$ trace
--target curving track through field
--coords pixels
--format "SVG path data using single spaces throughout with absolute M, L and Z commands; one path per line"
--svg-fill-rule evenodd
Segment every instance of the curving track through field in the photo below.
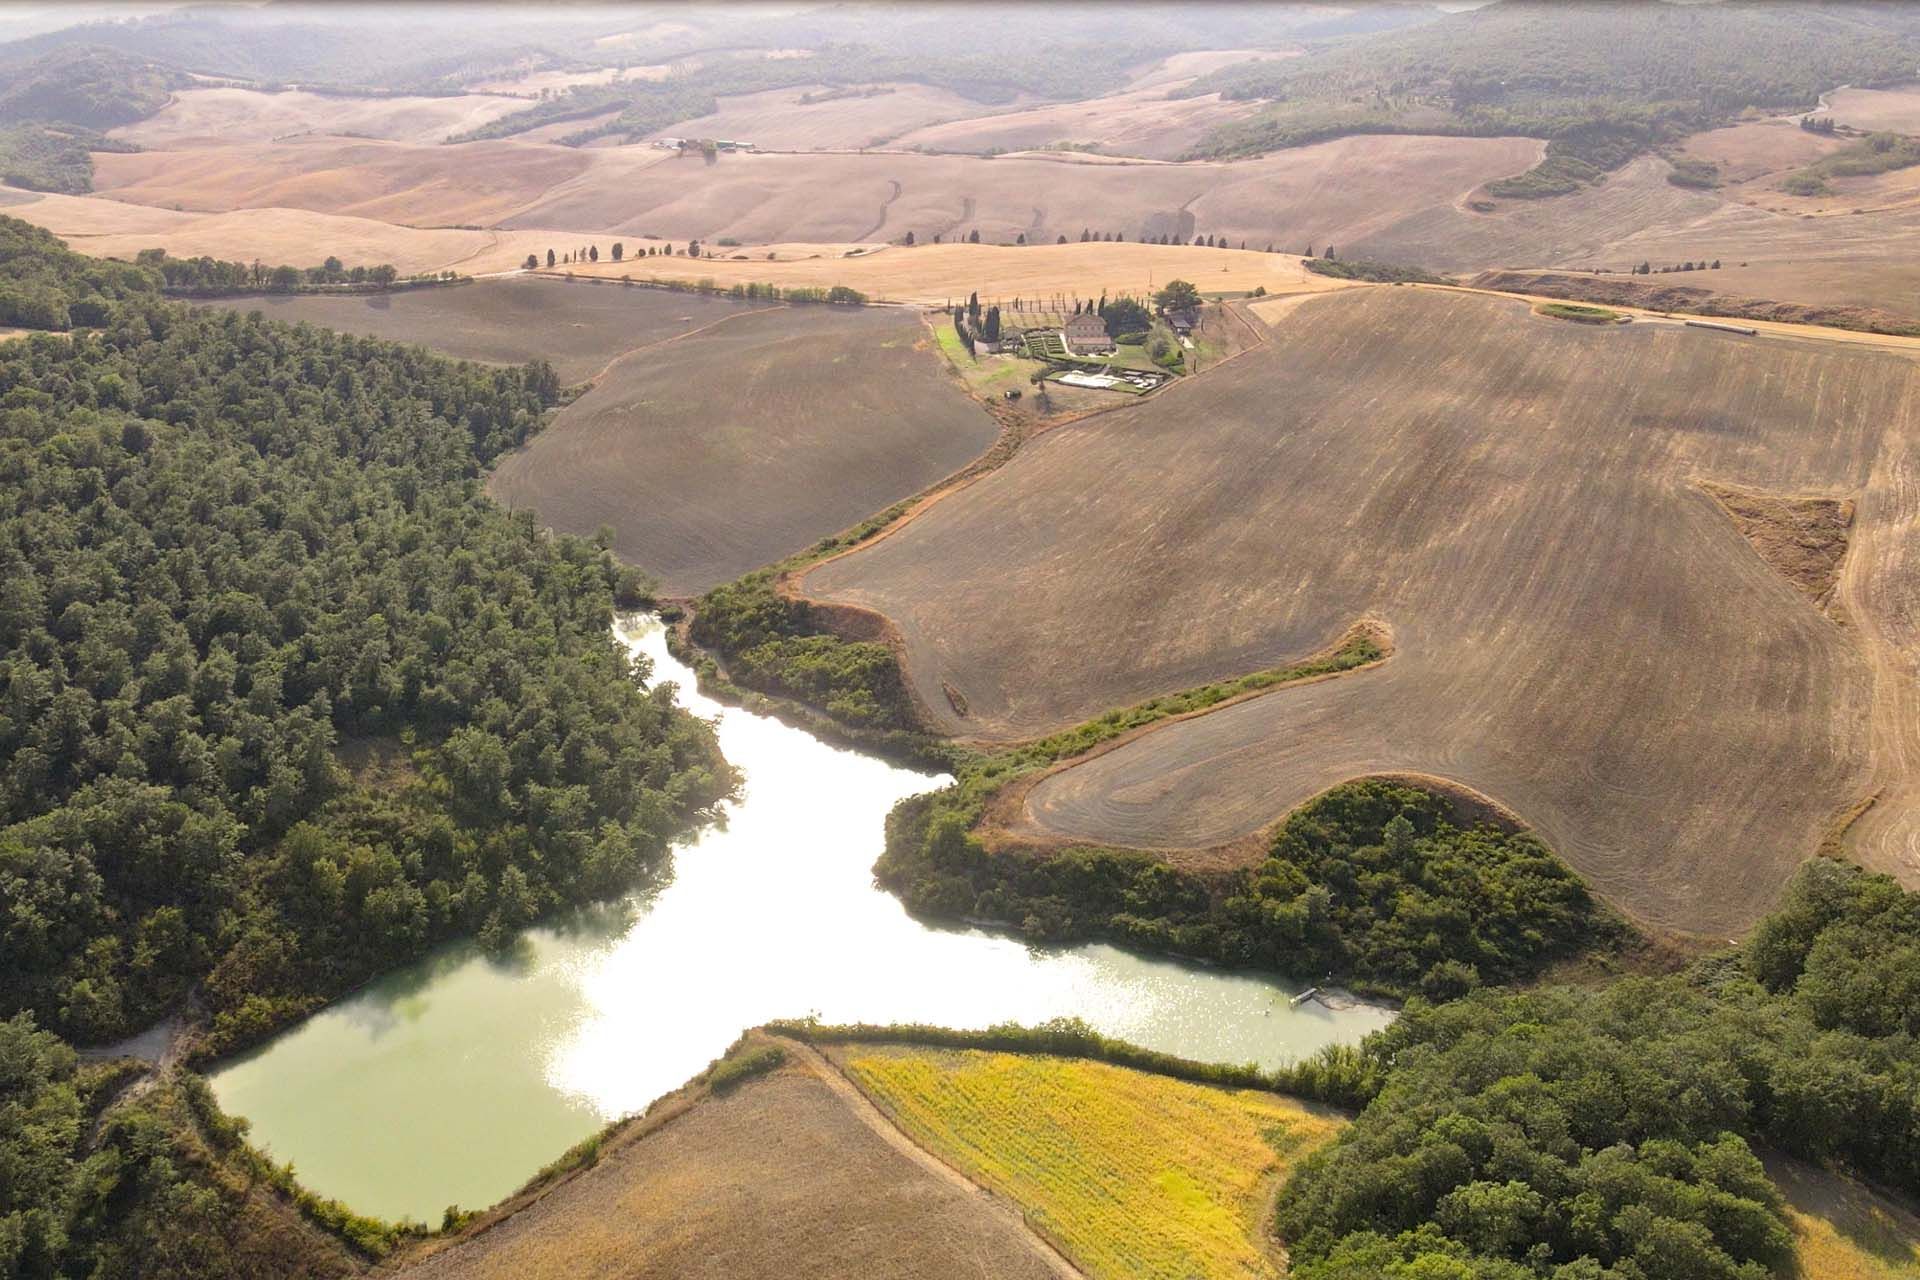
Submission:
M 1217 845 L 1258 830 L 1329 784 L 1374 771 L 1427 773 L 1478 790 L 1519 812 L 1614 903 L 1654 927 L 1723 937 L 1749 924 L 1852 804 L 1882 794 L 1858 832 L 1863 857 L 1916 880 L 1913 716 L 1912 438 L 1920 425 L 1920 364 L 1903 355 L 1770 337 L 1750 339 L 1650 323 L 1598 329 L 1532 317 L 1522 304 L 1463 294 L 1380 288 L 1330 294 L 1278 316 L 1268 346 L 1140 406 L 1046 435 L 1012 461 L 884 539 L 807 574 L 808 595 L 879 610 L 899 627 L 910 680 L 950 733 L 992 740 L 1021 739 L 1154 694 L 1311 653 L 1367 613 L 1393 626 L 1396 652 L 1383 666 L 1172 723 L 1040 780 L 1028 794 L 1016 835 L 1172 850 Z M 1836 623 L 1765 565 L 1696 481 L 1857 498 L 1855 541 L 1837 600 L 1849 623 Z

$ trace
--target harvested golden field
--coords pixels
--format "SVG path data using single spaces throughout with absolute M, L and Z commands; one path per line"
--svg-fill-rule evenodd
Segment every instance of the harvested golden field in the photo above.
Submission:
M 150 118 L 113 131 L 113 135 L 154 151 L 268 142 L 309 134 L 346 136 L 420 143 L 440 143 L 449 136 L 478 127 L 529 105 L 522 99 L 499 95 L 357 97 L 292 89 L 278 92 L 222 87 L 179 91 L 165 108 Z
M 788 1045 L 789 1065 L 722 1095 L 704 1096 L 670 1119 L 635 1122 L 644 1132 L 611 1142 L 598 1163 L 488 1227 L 405 1271 L 424 1280 L 733 1280 L 745 1277 L 833 1280 L 1056 1280 L 1071 1274 L 1011 1213 L 911 1146 L 848 1085 L 804 1048 Z
M 889 153 L 814 155 L 726 155 L 709 164 L 694 154 L 671 157 L 638 180 L 624 172 L 595 172 L 521 208 L 507 224 L 597 228 L 717 242 L 896 240 L 911 230 L 920 241 L 963 238 L 976 229 L 988 241 L 1077 239 L 1082 230 L 1114 232 L 1136 241 L 1146 236 L 1211 234 L 1255 246 L 1356 241 L 1459 198 L 1482 182 L 1526 169 L 1539 157 L 1541 143 L 1525 139 L 1366 137 L 1343 139 L 1242 163 L 1191 165 L 1077 163 L 1071 156 L 973 157 Z M 626 148 L 585 154 L 602 158 L 627 155 Z
M 1889 131 L 1920 134 L 1920 85 L 1909 84 L 1879 89 L 1845 88 L 1825 96 L 1825 107 L 1813 114 L 1830 116 L 1840 124 L 1866 131 Z
M 1774 1155 L 1767 1159 L 1767 1171 L 1787 1202 L 1789 1222 L 1795 1234 L 1801 1280 L 1920 1280 L 1920 1216 L 1912 1204 L 1874 1191 L 1846 1177 L 1791 1159 Z
M 720 97 L 716 113 L 673 124 L 652 137 L 722 138 L 747 142 L 766 150 L 854 149 L 875 146 L 931 123 L 978 114 L 984 109 L 979 103 L 945 90 L 908 82 L 860 86 L 846 96 L 823 84 Z
M 1647 274 L 1493 270 L 1475 275 L 1466 282 L 1468 286 L 1518 295 L 1578 300 L 1649 313 L 1734 318 L 1758 328 L 1817 326 L 1825 331 L 1821 336 L 1836 340 L 1844 338 L 1843 330 L 1860 331 L 1860 340 L 1882 345 L 1905 345 L 1879 336 L 1920 330 L 1920 304 L 1904 315 L 1859 305 L 1791 302 L 1746 296 L 1716 287 L 1727 277 L 1752 279 L 1757 271 L 1736 269 Z
M 1718 195 L 1676 187 L 1665 179 L 1671 167 L 1660 157 L 1642 156 L 1609 176 L 1605 184 L 1555 199 L 1495 201 L 1492 213 L 1473 211 L 1467 199 L 1435 205 L 1388 227 L 1336 240 L 1342 255 L 1418 265 L 1437 271 L 1467 271 L 1493 266 L 1628 266 L 1628 259 L 1608 255 L 1623 237 L 1653 228 L 1689 227 L 1727 204 Z
M 1742 183 L 1766 176 L 1776 177 L 1811 163 L 1846 144 L 1844 140 L 1802 129 L 1793 119 L 1778 118 L 1744 123 L 1693 135 L 1683 147 L 1683 155 L 1717 165 L 1722 183 Z
M 1010 246 L 954 244 L 882 247 L 850 258 L 834 251 L 815 257 L 789 257 L 795 247 L 781 246 L 773 262 L 757 256 L 664 260 L 657 258 L 563 269 L 586 277 L 678 280 L 713 279 L 722 285 L 761 281 L 785 287 L 850 286 L 880 300 L 940 306 L 978 291 L 983 300 L 1131 294 L 1143 296 L 1174 278 L 1187 278 L 1205 292 L 1249 292 L 1262 286 L 1270 292 L 1331 289 L 1345 283 L 1305 271 L 1295 255 L 1198 247 L 1077 242 L 1066 245 Z
M 591 153 L 565 147 L 495 141 L 448 146 L 306 137 L 267 143 L 96 156 L 95 191 L 131 203 L 199 211 L 278 207 L 352 215 L 423 227 L 479 226 L 497 223 L 592 170 L 607 188 L 616 190 L 666 153 L 651 149 Z M 551 226 L 537 220 L 522 220 L 520 226 Z
M 201 305 L 241 311 L 259 311 L 268 317 L 427 346 L 458 358 L 508 365 L 542 358 L 552 362 L 564 383 L 590 380 L 624 353 L 679 336 L 750 309 L 752 304 L 647 289 L 577 283 L 542 277 L 521 277 L 392 293 L 338 296 L 304 295 L 255 295 L 211 301 Z
M 984 1186 L 1018 1203 L 1028 1220 L 1093 1280 L 1238 1280 L 1279 1275 L 1284 1264 L 1266 1223 L 1278 1185 L 1297 1162 L 1337 1134 L 1343 1121 L 1269 1092 L 1215 1088 L 1090 1061 L 1001 1053 L 855 1045 L 834 1055 L 850 1076 L 910 1137 Z
M 1648 221 L 1632 232 L 1617 232 L 1611 241 L 1590 254 L 1514 257 L 1511 263 L 1533 265 L 1550 262 L 1571 267 L 1597 265 L 1622 270 L 1646 260 L 1656 267 L 1681 261 L 1722 260 L 1724 269 L 1711 278 L 1714 288 L 1750 296 L 1807 304 L 1868 306 L 1911 316 L 1920 287 L 1920 203 L 1898 204 L 1854 214 L 1846 200 L 1828 200 L 1829 212 L 1813 213 L 1814 201 L 1797 201 L 1775 191 L 1767 198 L 1779 207 L 1728 200 L 1718 202 L 1698 216 Z M 1808 204 L 1805 211 L 1788 210 L 1790 204 Z M 1888 181 L 1903 177 L 1897 173 L 1883 176 Z
M 280 208 L 248 209 L 212 214 L 184 213 L 97 197 L 78 197 L 48 194 L 6 208 L 9 214 L 53 231 L 81 253 L 130 260 L 142 249 L 160 247 L 177 257 L 211 256 L 223 259 L 313 265 L 331 253 L 350 265 L 390 263 L 406 274 L 455 268 L 464 273 L 502 271 L 520 266 L 529 252 L 543 253 L 548 246 L 564 247 L 577 237 L 536 230 L 508 232 L 453 229 L 420 229 L 371 219 Z
M 1537 160 L 1542 144 L 1528 139 L 1353 137 L 1241 163 L 1190 165 L 1083 163 L 1068 155 L 986 157 L 901 153 L 727 154 L 712 161 L 646 146 L 575 148 L 509 139 L 452 146 L 307 136 L 277 141 L 97 156 L 95 190 L 125 202 L 197 211 L 276 207 L 361 216 L 418 226 L 540 227 L 675 239 L 836 242 L 967 236 L 1010 244 L 1020 234 L 1045 243 L 1089 229 L 1127 237 L 1217 235 L 1255 246 L 1355 241 L 1457 200 L 1483 182 L 1524 169 Z
M 1047 433 L 1006 464 L 864 549 L 817 565 L 801 581 L 809 597 L 880 611 L 898 627 L 911 684 L 949 733 L 1001 741 L 1029 737 L 1150 696 L 1284 663 L 1324 648 L 1362 617 L 1390 626 L 1396 651 L 1384 665 L 1167 724 L 1041 780 L 1024 801 L 1024 836 L 1174 850 L 1214 848 L 1260 831 L 1298 803 L 1343 780 L 1375 773 L 1426 774 L 1492 797 L 1532 825 L 1609 900 L 1649 926 L 1724 938 L 1751 923 L 1850 805 L 1880 794 L 1852 841 L 1863 860 L 1920 883 L 1913 653 L 1920 610 L 1911 558 L 1920 497 L 1904 462 L 1920 421 L 1920 362 L 1863 346 L 1712 333 L 1651 320 L 1595 329 L 1531 316 L 1525 304 L 1453 291 L 1375 287 L 1280 303 L 1270 344 L 1138 405 Z M 1767 494 L 1853 499 L 1857 511 L 1830 618 L 1757 554 L 1701 480 Z
M 1257 103 L 1224 101 L 1217 93 L 1190 98 L 1169 98 L 1169 91 L 1189 80 L 1160 81 L 1110 96 L 1072 103 L 1051 104 L 922 127 L 897 138 L 898 146 L 936 151 L 980 154 L 1045 148 L 1061 143 L 1096 145 L 1102 153 L 1173 161 L 1213 128 L 1254 113 Z
M 585 536 L 611 524 L 616 554 L 656 576 L 670 595 L 696 594 L 796 551 L 942 479 L 986 450 L 998 426 L 944 370 L 918 317 L 900 309 L 775 306 L 734 317 L 666 347 L 643 350 L 615 363 L 595 388 L 562 411 L 547 430 L 498 465 L 489 487 L 504 505 L 531 509 L 550 527 Z

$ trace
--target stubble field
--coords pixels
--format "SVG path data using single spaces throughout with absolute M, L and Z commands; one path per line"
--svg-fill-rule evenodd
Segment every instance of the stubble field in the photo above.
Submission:
M 691 280 L 710 278 L 722 285 L 762 281 L 786 287 L 850 286 L 875 299 L 937 307 L 980 293 L 982 301 L 1019 299 L 1092 298 L 1125 294 L 1145 297 L 1174 278 L 1185 278 L 1205 292 L 1249 293 L 1260 287 L 1271 293 L 1335 289 L 1345 282 L 1307 272 L 1295 255 L 1200 247 L 1078 242 L 1029 246 L 953 244 L 879 247 L 848 258 L 843 252 L 794 257 L 795 248 L 783 246 L 772 259 L 751 255 L 704 258 L 657 258 L 560 268 L 563 272 L 609 279 L 630 275 L 636 279 Z
M 1042 780 L 1025 800 L 1026 836 L 1172 850 L 1218 846 L 1258 830 L 1330 784 L 1369 773 L 1425 774 L 1492 796 L 1533 825 L 1603 894 L 1644 924 L 1723 937 L 1753 921 L 1849 806 L 1878 791 L 1882 799 L 1856 831 L 1864 860 L 1920 881 L 1911 783 L 1913 605 L 1906 543 L 1920 505 L 1902 462 L 1920 406 L 1920 365 L 1900 356 L 1821 343 L 1740 338 L 1648 322 L 1599 330 L 1531 316 L 1521 304 L 1440 291 L 1370 288 L 1303 302 L 1278 317 L 1269 345 L 1140 405 L 1045 435 L 1012 461 L 869 547 L 815 567 L 801 583 L 808 596 L 880 611 L 900 629 L 909 679 L 950 733 L 999 741 L 1024 738 L 1151 696 L 1317 652 L 1364 616 L 1392 627 L 1396 653 L 1382 666 L 1166 725 Z M 1858 512 L 1835 600 L 1843 627 L 1764 562 L 1698 480 L 1799 497 L 1855 498 Z
M 718 111 L 664 128 L 652 136 L 730 139 L 773 150 L 853 149 L 876 146 L 932 123 L 975 115 L 983 109 L 980 104 L 949 91 L 924 85 L 903 82 L 857 87 L 861 90 L 885 90 L 832 96 L 834 91 L 823 85 L 801 86 L 718 98 Z
M 657 576 L 668 595 L 696 594 L 810 545 L 943 478 L 983 452 L 997 435 L 997 425 L 944 371 L 918 318 L 903 310 L 776 306 L 727 320 L 694 336 L 636 353 L 614 364 L 595 388 L 564 410 L 534 442 L 500 462 L 489 485 L 494 498 L 509 507 L 532 508 L 545 525 L 584 536 L 611 524 L 616 554 Z

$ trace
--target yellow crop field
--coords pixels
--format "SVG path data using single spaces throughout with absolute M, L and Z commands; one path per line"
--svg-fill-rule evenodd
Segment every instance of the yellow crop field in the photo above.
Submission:
M 1280 1274 L 1279 1255 L 1267 1242 L 1266 1217 L 1274 1189 L 1293 1164 L 1332 1137 L 1343 1123 L 1274 1094 L 1213 1088 L 1090 1061 L 988 1052 L 854 1047 L 842 1059 L 849 1074 L 908 1135 L 983 1185 L 1015 1201 L 1035 1226 L 1092 1278 L 1235 1280 Z

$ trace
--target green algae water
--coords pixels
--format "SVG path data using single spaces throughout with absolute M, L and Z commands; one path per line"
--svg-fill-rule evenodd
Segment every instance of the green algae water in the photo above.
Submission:
M 1040 949 L 989 931 L 932 928 L 914 920 L 870 878 L 888 810 L 899 800 L 947 781 L 826 745 L 802 731 L 698 696 L 691 671 L 668 655 L 659 623 L 637 618 L 618 633 L 695 714 L 718 718 L 721 748 L 747 779 L 741 800 L 675 851 L 670 874 L 618 902 L 525 930 L 503 955 L 458 943 L 377 981 L 213 1074 L 212 1084 L 224 1109 L 251 1122 L 253 1139 L 312 1189 L 366 1214 L 437 1222 L 446 1206 L 484 1207 L 508 1194 L 575 1142 L 677 1087 L 717 1056 L 745 1028 L 776 1018 L 815 1015 L 828 1022 L 917 1022 L 967 1027 L 1077 1015 L 1104 1033 L 1192 1059 L 1273 1066 L 1384 1026 L 1392 1013 L 1366 1003 L 1335 1011 L 1315 1002 L 1289 1007 L 1290 988 L 1262 977 L 1150 959 L 1101 945 Z

